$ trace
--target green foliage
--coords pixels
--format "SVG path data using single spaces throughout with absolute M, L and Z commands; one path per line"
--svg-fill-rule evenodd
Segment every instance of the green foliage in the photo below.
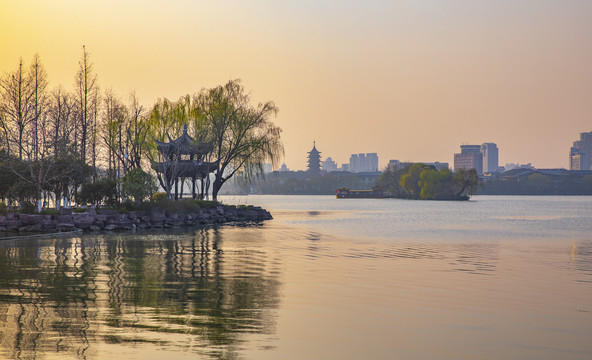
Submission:
M 90 204 L 98 206 L 105 204 L 111 206 L 115 205 L 117 202 L 117 182 L 112 179 L 104 178 L 93 183 L 89 182 L 82 184 L 81 189 L 78 193 L 77 197 L 79 202 L 83 204 Z
M 399 169 L 389 168 L 382 173 L 379 177 L 377 185 L 387 196 L 398 198 L 404 197 L 404 191 L 401 185 L 401 178 L 407 171 L 409 167 L 405 167 Z
M 429 200 L 468 200 L 468 196 L 464 195 L 465 191 L 474 192 L 479 185 L 479 180 L 475 170 L 463 170 L 453 173 L 448 169 L 436 170 L 433 166 L 429 166 L 419 163 L 415 163 L 405 168 L 394 170 L 388 170 L 383 173 L 379 179 L 378 186 L 385 191 L 387 195 L 399 198 L 403 198 Z M 396 187 L 393 183 L 396 179 L 400 179 L 400 187 Z
M 453 199 L 456 197 L 453 181 L 453 175 L 449 169 L 441 169 L 440 171 L 430 168 L 425 168 L 420 175 L 419 185 L 421 189 L 420 194 L 420 199 L 446 200 Z
M 9 198 L 17 200 L 22 211 L 28 213 L 32 213 L 36 208 L 36 204 L 37 190 L 35 185 L 31 183 L 22 181 L 17 181 L 9 188 L 8 193 Z
M 150 174 L 145 172 L 139 168 L 135 168 L 126 173 L 122 180 L 122 189 L 124 197 L 131 197 L 135 203 L 139 203 L 148 198 L 152 198 L 158 189 L 158 185 L 155 178 Z
M 210 201 L 190 199 L 171 200 L 169 199 L 162 199 L 149 205 L 152 209 L 156 208 L 164 211 L 168 213 L 186 213 L 197 212 L 201 208 L 209 208 L 217 206 L 219 203 L 216 201 Z
M 419 199 L 421 194 L 420 179 L 421 174 L 423 170 L 429 169 L 433 169 L 421 163 L 415 163 L 408 168 L 406 173 L 401 176 L 401 185 L 408 198 L 413 199 Z
M 467 170 L 463 169 L 459 169 L 454 175 L 453 182 L 459 189 L 456 195 L 460 197 L 464 195 L 468 192 L 469 195 L 475 194 L 481 184 L 477 173 L 475 169 L 471 169 Z
M 44 209 L 39 213 L 42 215 L 59 215 L 60 213 L 60 211 L 55 209 Z
M 169 198 L 167 194 L 168 193 L 162 192 L 158 192 L 152 195 L 152 200 L 155 201 L 163 201 L 168 199 Z
M 8 208 L 6 204 L 7 203 L 1 202 L 0 203 L 0 215 L 6 215 L 8 212 Z
M 245 90 L 239 80 L 231 80 L 227 84 L 200 92 L 195 99 L 198 111 L 197 116 L 204 121 L 209 140 L 213 144 L 212 159 L 218 163 L 214 173 L 215 178 L 212 187 L 212 195 L 215 200 L 219 191 L 224 183 L 241 170 L 244 177 L 251 179 L 259 172 L 263 163 L 267 161 L 275 164 L 285 151 L 279 137 L 282 130 L 268 119 L 279 111 L 272 101 L 253 105 L 249 95 Z

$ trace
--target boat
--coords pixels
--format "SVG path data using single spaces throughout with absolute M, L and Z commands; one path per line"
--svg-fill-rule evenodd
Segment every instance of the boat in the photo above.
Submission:
M 373 187 L 372 190 L 351 190 L 347 188 L 341 188 L 337 190 L 336 194 L 336 198 L 340 199 L 341 198 L 385 198 L 384 192 L 376 187 Z

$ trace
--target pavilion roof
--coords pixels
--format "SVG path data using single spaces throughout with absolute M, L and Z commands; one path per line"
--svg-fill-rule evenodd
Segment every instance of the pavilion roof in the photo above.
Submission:
M 211 150 L 211 144 L 200 144 L 187 134 L 187 125 L 185 124 L 183 128 L 183 132 L 181 136 L 174 140 L 169 137 L 169 143 L 159 141 L 155 139 L 156 144 L 159 151 L 164 154 L 168 154 L 175 153 L 187 155 L 202 155 L 207 152 Z

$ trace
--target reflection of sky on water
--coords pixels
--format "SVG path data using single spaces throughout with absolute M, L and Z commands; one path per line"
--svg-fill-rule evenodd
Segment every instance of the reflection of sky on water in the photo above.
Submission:
M 552 239 L 568 236 L 585 239 L 592 233 L 592 197 L 476 197 L 468 202 L 395 200 L 397 199 L 337 199 L 332 196 L 294 196 L 290 197 L 250 196 L 244 201 L 260 204 L 270 210 L 276 220 L 287 224 L 311 227 L 321 232 L 350 237 L 384 239 L 401 239 L 429 241 L 493 241 L 513 239 Z M 317 207 L 311 209 L 311 204 Z
M 592 198 L 575 200 L 570 198 L 480 199 L 474 202 L 336 201 L 329 197 L 263 197 L 252 199 L 272 211 L 275 220 L 254 226 L 226 226 L 212 229 L 151 232 L 134 235 L 85 236 L 81 238 L 0 242 L 0 357 L 29 358 L 55 354 L 79 358 L 129 359 L 134 357 L 295 359 L 310 358 L 358 359 L 363 358 L 481 358 L 484 351 L 496 358 L 590 358 L 592 351 L 588 337 L 592 330 L 592 239 L 590 235 Z
M 210 229 L 192 234 L 136 236 L 132 235 L 93 237 L 21 242 L 16 249 L 5 243 L 0 249 L 0 276 L 1 340 L 0 357 L 31 358 L 56 351 L 67 356 L 103 356 L 97 349 L 115 349 L 119 346 L 153 347 L 173 351 L 188 351 L 216 358 L 234 357 L 249 333 L 267 337 L 273 333 L 274 321 L 270 311 L 279 305 L 279 271 L 266 250 L 225 248 L 223 243 L 236 241 L 235 237 L 246 235 L 246 241 L 256 241 L 255 237 L 229 230 Z

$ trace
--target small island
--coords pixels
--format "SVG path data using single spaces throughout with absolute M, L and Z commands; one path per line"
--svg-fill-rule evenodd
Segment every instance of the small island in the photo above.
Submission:
M 460 169 L 453 173 L 447 168 L 438 170 L 433 166 L 420 163 L 414 163 L 409 165 L 398 168 L 388 168 L 384 173 L 379 176 L 377 187 L 384 193 L 385 197 L 408 199 L 431 200 L 469 200 L 469 195 L 474 194 L 480 185 L 479 178 L 475 169 L 466 170 Z

